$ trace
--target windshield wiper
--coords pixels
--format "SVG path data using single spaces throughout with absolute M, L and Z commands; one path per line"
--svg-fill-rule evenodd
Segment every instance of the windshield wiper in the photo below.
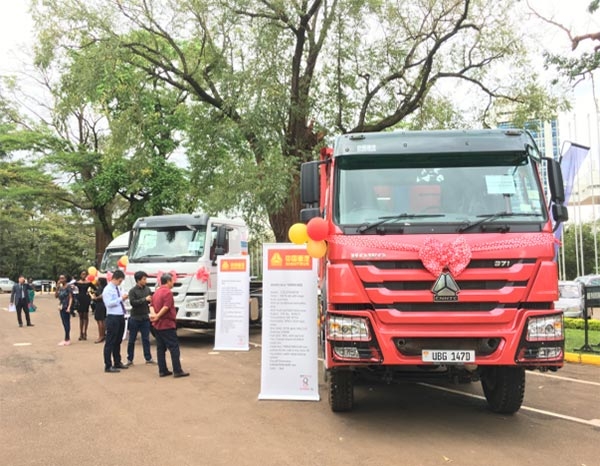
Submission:
M 164 257 L 164 255 L 160 254 L 148 254 L 150 255 L 146 255 L 138 257 L 131 258 L 131 261 L 134 262 L 150 262 L 152 258 L 159 257 Z
M 393 220 L 397 220 L 419 218 L 423 218 L 444 217 L 446 214 L 416 214 L 402 213 L 398 214 L 389 216 L 381 216 L 378 221 L 368 224 L 363 224 L 358 228 L 358 232 L 363 233 L 371 229 Z
M 506 217 L 529 217 L 538 215 L 542 214 L 538 212 L 524 213 L 515 213 L 506 211 L 496 212 L 497 213 L 477 215 L 477 217 L 481 219 L 474 222 L 458 228 L 458 232 L 461 233 L 465 232 L 482 224 L 499 218 Z

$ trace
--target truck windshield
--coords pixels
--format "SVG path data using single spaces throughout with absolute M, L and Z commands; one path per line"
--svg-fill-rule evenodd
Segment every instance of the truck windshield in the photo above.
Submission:
M 206 234 L 206 226 L 176 226 L 178 227 L 160 228 L 141 228 L 134 232 L 131 252 L 129 258 L 129 262 L 148 262 L 195 261 L 204 254 Z
M 124 255 L 126 255 L 128 250 L 126 246 L 122 248 L 106 249 L 101 262 L 99 269 L 102 272 L 112 271 L 117 269 L 119 259 Z
M 481 218 L 486 218 L 485 225 L 500 221 L 504 224 L 545 221 L 547 217 L 543 196 L 536 172 L 537 166 L 523 154 L 506 153 L 488 154 L 433 154 L 409 156 L 403 155 L 367 155 L 343 156 L 336 159 L 337 182 L 334 203 L 334 221 L 339 225 L 370 225 L 375 223 L 412 225 L 438 223 L 481 224 Z

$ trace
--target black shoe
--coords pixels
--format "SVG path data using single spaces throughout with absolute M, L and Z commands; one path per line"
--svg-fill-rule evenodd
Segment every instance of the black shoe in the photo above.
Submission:
M 166 372 L 159 372 L 159 376 L 162 377 L 170 376 L 173 375 L 173 372 L 167 370 Z
M 186 377 L 190 375 L 190 373 L 182 371 L 180 372 L 174 373 L 174 378 Z
M 20 322 L 19 327 L 23 327 L 23 323 L 22 325 Z
M 27 325 L 28 327 L 32 327 L 35 325 L 31 323 L 28 323 Z
M 115 367 L 113 368 L 122 369 L 126 369 L 130 368 L 126 365 L 122 363 L 119 364 L 112 367 Z
M 114 367 L 108 367 L 110 368 L 105 368 L 105 372 L 108 373 L 116 373 L 120 372 L 120 370 Z

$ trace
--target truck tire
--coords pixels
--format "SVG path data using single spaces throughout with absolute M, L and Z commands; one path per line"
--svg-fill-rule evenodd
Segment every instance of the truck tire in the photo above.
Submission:
M 331 410 L 335 412 L 344 412 L 351 411 L 353 407 L 353 373 L 349 370 L 334 370 L 329 372 L 328 382 L 329 386 L 329 402 Z
M 481 380 L 483 390 L 490 409 L 494 412 L 502 414 L 513 414 L 519 410 L 523 402 L 525 387 L 525 369 L 520 367 L 512 366 L 491 366 L 484 368 L 482 373 Z

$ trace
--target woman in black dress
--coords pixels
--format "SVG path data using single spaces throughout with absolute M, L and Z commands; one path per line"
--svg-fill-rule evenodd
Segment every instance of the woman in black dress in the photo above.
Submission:
M 94 292 L 94 296 L 91 298 L 94 304 L 94 317 L 97 323 L 99 335 L 97 340 L 93 343 L 102 343 L 105 339 L 105 328 L 106 308 L 103 301 L 102 297 L 102 293 L 107 284 L 107 280 L 103 277 L 99 277 L 97 280 L 98 285 Z
M 75 284 L 78 289 L 78 308 L 80 333 L 79 340 L 87 340 L 87 331 L 89 323 L 89 315 L 91 299 L 89 292 L 91 284 L 87 279 L 88 271 L 81 271 L 79 279 Z

